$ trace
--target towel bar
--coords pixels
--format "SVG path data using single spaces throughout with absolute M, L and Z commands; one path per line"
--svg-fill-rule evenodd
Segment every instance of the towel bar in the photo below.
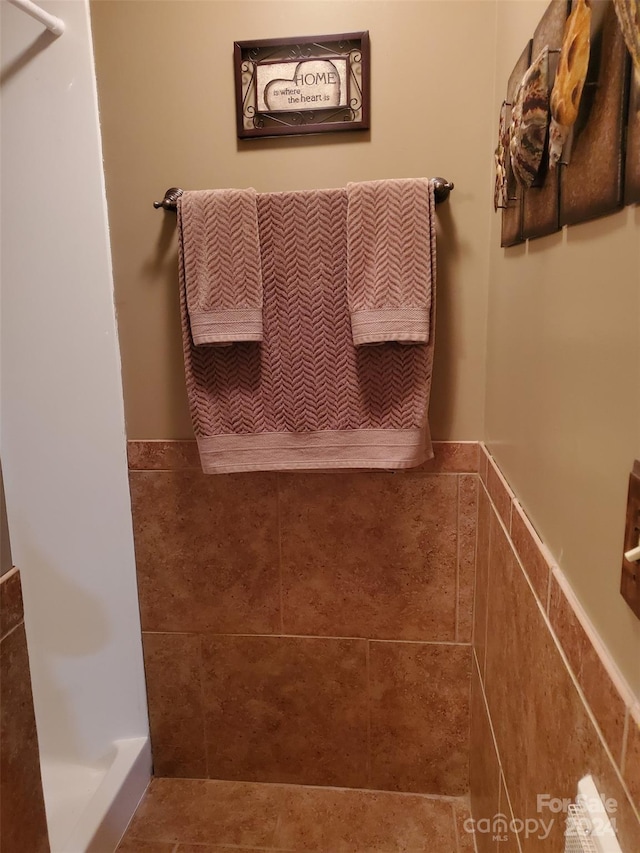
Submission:
M 155 209 L 161 208 L 165 210 L 175 211 L 177 208 L 177 201 L 184 191 L 176 187 L 172 187 L 167 190 L 162 201 L 157 201 L 153 203 Z M 451 192 L 454 188 L 454 184 L 441 177 L 436 177 L 432 179 L 434 186 L 434 191 L 436 204 L 439 204 L 447 200 Z

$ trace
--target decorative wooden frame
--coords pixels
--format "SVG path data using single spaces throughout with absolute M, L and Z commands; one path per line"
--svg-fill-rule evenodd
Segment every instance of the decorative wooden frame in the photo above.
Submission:
M 352 33 L 307 37 L 234 42 L 234 62 L 237 136 L 244 139 L 337 131 L 366 130 L 370 125 L 370 49 L 368 31 Z

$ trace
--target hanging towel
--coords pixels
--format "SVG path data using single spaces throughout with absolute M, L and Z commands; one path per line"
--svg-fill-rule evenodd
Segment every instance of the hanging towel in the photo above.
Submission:
M 190 258 L 180 267 L 182 316 L 186 382 L 191 413 L 204 473 L 252 471 L 414 467 L 433 455 L 427 419 L 433 357 L 433 332 L 427 345 L 407 346 L 393 342 L 374 347 L 353 347 L 347 292 L 347 190 L 337 189 L 257 195 L 257 208 L 262 270 L 264 335 L 261 343 L 242 342 L 226 347 L 196 346 L 193 338 L 184 272 Z M 431 301 L 431 322 L 433 330 L 434 295 Z
M 351 183 L 347 185 L 348 203 L 348 294 L 353 340 L 355 346 L 391 341 L 414 343 L 429 341 L 431 304 L 435 270 L 435 202 L 432 182 L 426 179 L 407 179 Z
M 262 284 L 255 189 L 221 190 L 184 192 L 178 202 L 179 240 L 180 263 L 183 268 L 187 304 L 193 341 L 195 345 L 213 344 L 222 345 L 240 341 L 261 341 L 263 336 L 262 303 Z

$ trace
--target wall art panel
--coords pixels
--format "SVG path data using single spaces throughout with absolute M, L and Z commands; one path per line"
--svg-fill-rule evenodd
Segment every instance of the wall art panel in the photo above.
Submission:
M 523 217 L 523 200 L 524 190 L 516 180 L 508 155 L 506 165 L 507 177 L 507 206 L 502 212 L 502 228 L 501 247 L 507 247 L 515 245 L 524 241 L 522 233 Z M 515 65 L 508 82 L 506 100 L 508 105 L 513 104 L 518 87 L 531 62 L 532 48 L 532 43 L 530 40 Z M 507 125 L 510 121 L 510 107 L 507 111 Z
M 622 145 L 626 107 L 629 57 L 611 0 L 593 0 L 592 11 L 591 54 L 587 79 L 573 136 L 564 150 L 561 165 L 560 225 L 570 225 L 611 213 L 622 206 L 622 176 L 623 170 Z
M 538 178 L 532 187 L 524 192 L 524 202 L 522 235 L 525 239 L 539 237 L 556 232 L 560 228 L 559 217 L 559 170 L 548 170 L 548 153 L 544 158 Z M 569 9 L 568 0 L 552 0 L 535 31 L 532 44 L 532 56 L 536 56 L 547 44 L 550 50 L 549 59 L 549 87 L 553 87 L 558 61 L 558 52 L 561 48 L 564 28 Z
M 631 78 L 626 146 L 626 158 L 624 200 L 624 204 L 640 204 L 640 77 L 632 73 Z

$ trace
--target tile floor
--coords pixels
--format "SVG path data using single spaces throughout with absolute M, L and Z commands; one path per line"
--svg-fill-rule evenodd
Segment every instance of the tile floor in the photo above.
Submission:
M 464 831 L 463 824 L 469 813 L 465 798 L 439 798 L 422 795 L 375 791 L 222 781 L 154 778 L 118 849 L 118 853 L 288 853 L 475 853 L 473 838 Z

